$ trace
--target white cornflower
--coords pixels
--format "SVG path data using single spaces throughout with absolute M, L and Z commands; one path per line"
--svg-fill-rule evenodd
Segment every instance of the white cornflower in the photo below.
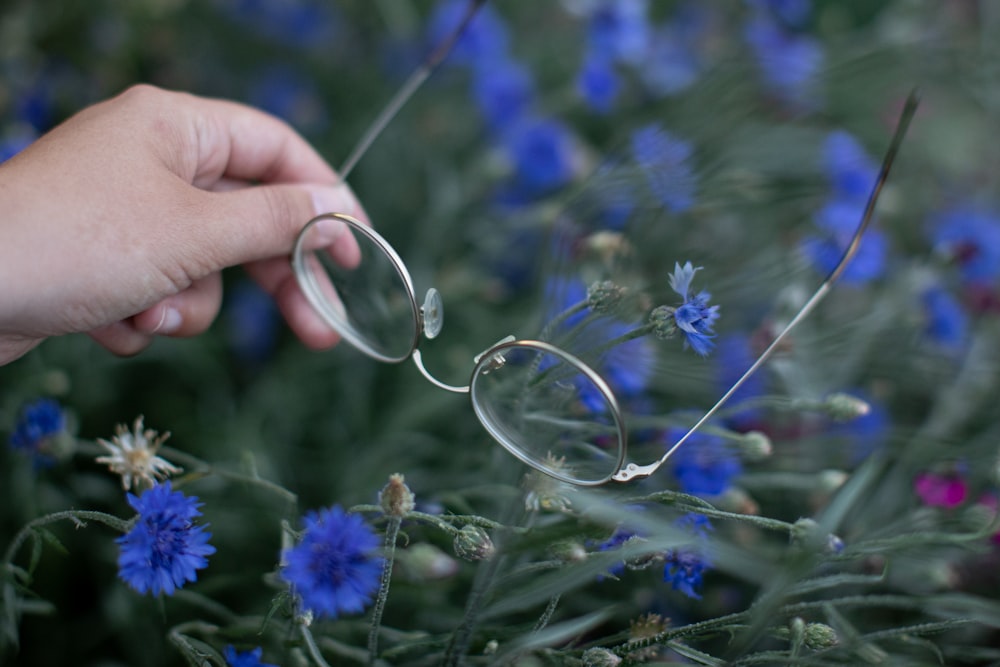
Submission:
M 156 455 L 163 442 L 170 436 L 169 432 L 159 434 L 151 429 L 143 429 L 143 415 L 135 419 L 132 432 L 123 424 L 116 425 L 116 435 L 109 441 L 98 438 L 97 442 L 107 450 L 110 455 L 98 457 L 95 461 L 108 465 L 112 472 L 121 475 L 123 488 L 130 491 L 134 484 L 137 488 L 142 483 L 149 487 L 172 474 L 179 474 L 182 470 Z

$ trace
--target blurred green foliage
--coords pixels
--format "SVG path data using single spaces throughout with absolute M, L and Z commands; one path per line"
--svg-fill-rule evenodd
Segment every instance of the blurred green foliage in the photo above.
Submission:
M 830 193 L 822 146 L 832 130 L 845 130 L 878 161 L 908 90 L 919 86 L 924 100 L 877 210 L 888 250 L 875 281 L 839 287 L 761 374 L 762 414 L 754 418 L 774 446 L 770 457 L 742 456 L 742 472 L 720 496 L 687 494 L 670 466 L 643 483 L 584 492 L 537 481 L 487 436 L 465 398 L 431 388 L 410 364 L 378 364 L 345 345 L 321 354 L 301 348 L 237 268 L 226 275 L 227 299 L 215 327 L 195 340 L 160 339 L 135 359 L 115 359 L 83 335 L 52 340 L 0 371 L 0 429 L 11 432 L 24 401 L 51 395 L 67 409 L 72 435 L 89 444 L 140 415 L 183 455 L 211 462 L 212 472 L 183 477 L 184 490 L 198 496 L 218 550 L 196 583 L 169 599 L 142 598 L 117 579 L 115 533 L 101 525 L 49 527 L 65 550 L 46 545 L 35 564 L 26 612 L 0 658 L 5 664 L 168 665 L 187 664 L 169 633 L 180 625 L 215 648 L 265 646 L 265 663 L 310 664 L 274 577 L 284 532 L 307 508 L 360 505 L 380 530 L 386 521 L 372 504 L 391 473 L 403 473 L 421 512 L 489 526 L 503 556 L 482 562 L 456 560 L 451 532 L 424 516 L 404 519 L 380 642 L 386 664 L 437 664 L 451 657 L 469 664 L 602 664 L 587 648 L 606 647 L 627 661 L 686 661 L 696 664 L 995 664 L 1000 660 L 997 556 L 989 525 L 997 495 L 998 272 L 970 281 L 963 272 L 978 253 L 991 258 L 991 238 L 942 241 L 941 213 L 965 206 L 981 211 L 989 231 L 997 222 L 997 10 L 988 2 L 803 2 L 806 18 L 783 26 L 787 39 L 807 37 L 823 56 L 804 76 L 811 96 L 804 100 L 767 84 L 767 67 L 785 74 L 808 63 L 804 52 L 762 63 L 748 28 L 756 13 L 797 3 L 639 3 L 658 26 L 686 15 L 698 66 L 693 82 L 665 95 L 643 83 L 651 62 L 617 65 L 623 89 L 608 113 L 596 112 L 577 92 L 575 81 L 587 52 L 590 2 L 526 3 L 498 0 L 488 6 L 507 25 L 508 55 L 531 70 L 537 115 L 558 120 L 572 133 L 571 174 L 559 187 L 529 196 L 516 192 L 516 157 L 485 121 L 472 96 L 476 73 L 456 61 L 444 64 L 389 126 L 349 179 L 373 222 L 403 257 L 420 291 L 434 284 L 444 295 L 447 318 L 441 338 L 422 346 L 429 367 L 446 382 L 465 384 L 474 356 L 505 335 L 538 336 L 545 319 L 564 305 L 549 287 L 552 279 L 611 279 L 657 304 L 679 305 L 667 282 L 676 261 L 704 267 L 694 282 L 720 305 L 719 340 L 744 334 L 758 351 L 824 278 L 802 250 Z M 77 110 L 140 82 L 256 104 L 285 117 L 336 167 L 429 47 L 430 2 L 265 0 L 17 1 L 0 13 L 0 139 L 31 138 Z M 0 450 L 0 545 L 38 516 L 77 508 L 131 516 L 118 481 L 83 450 L 44 468 L 14 450 Z M 695 204 L 675 214 L 647 194 L 636 199 L 626 227 L 606 231 L 597 215 L 613 177 L 599 168 L 609 156 L 627 155 L 630 132 L 653 121 L 692 144 Z M 676 340 L 655 343 L 647 389 L 653 418 L 706 409 L 748 363 L 701 359 Z M 711 561 L 697 600 L 663 582 L 663 554 L 685 543 L 673 522 L 695 510 L 711 519 Z M 315 623 L 312 629 L 331 665 L 365 662 L 367 615 Z M 956 346 L 937 344 L 923 293 L 936 284 L 954 295 L 960 309 L 945 322 L 968 327 Z M 839 425 L 823 409 L 835 391 L 866 397 L 873 418 Z M 931 499 L 914 485 L 924 474 L 935 489 L 950 479 L 963 491 L 958 502 Z M 606 552 L 598 548 L 622 521 L 645 538 Z M 644 614 L 671 619 L 655 639 L 635 639 Z M 559 252 L 551 239 L 568 219 L 574 231 L 572 252 Z M 625 559 L 654 566 L 601 576 Z M 827 549 L 830 532 L 843 541 L 843 551 Z M 30 549 L 14 560 L 27 568 Z

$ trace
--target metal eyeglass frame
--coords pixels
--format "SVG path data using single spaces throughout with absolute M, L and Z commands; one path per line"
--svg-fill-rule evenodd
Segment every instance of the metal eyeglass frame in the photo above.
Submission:
M 443 322 L 443 303 L 437 290 L 430 288 L 422 306 L 418 304 L 412 279 L 396 250 L 371 227 L 346 214 L 333 212 L 318 215 L 306 224 L 297 236 L 291 263 L 297 281 L 313 308 L 342 337 L 367 355 L 384 362 L 397 363 L 411 357 L 424 378 L 439 388 L 458 393 L 468 393 L 476 416 L 490 435 L 515 457 L 537 470 L 561 481 L 582 486 L 599 486 L 609 481 L 624 482 L 652 475 L 699 429 L 703 426 L 770 357 L 789 334 L 824 298 L 857 252 L 864 233 L 871 224 L 876 203 L 919 102 L 917 92 L 913 90 L 907 99 L 856 230 L 837 264 L 816 291 L 741 377 L 693 426 L 656 461 L 646 465 L 626 463 L 628 440 L 625 420 L 615 395 L 601 375 L 576 356 L 545 341 L 507 337 L 475 356 L 469 385 L 460 387 L 441 382 L 426 370 L 418 347 L 422 335 L 431 339 L 440 332 Z M 504 352 L 520 346 L 557 357 L 581 373 L 598 388 L 608 407 L 618 438 L 618 453 L 613 472 L 601 479 L 583 480 L 568 475 L 533 458 L 496 426 L 485 407 L 475 398 L 477 379 L 505 363 Z M 415 328 L 409 352 L 397 358 L 382 354 L 355 332 L 340 325 L 306 261 L 306 236 L 313 226 L 325 220 L 340 221 L 369 240 L 389 259 L 407 294 Z M 341 178 L 345 180 L 362 155 L 409 98 L 451 50 L 476 12 L 487 0 L 471 0 L 460 25 L 429 57 L 408 80 L 372 124 L 340 169 Z
M 392 246 L 372 228 L 353 217 L 342 213 L 325 213 L 313 218 L 300 232 L 293 250 L 292 265 L 295 276 L 307 299 L 324 321 L 347 341 L 366 355 L 383 362 L 398 363 L 411 358 L 423 376 L 435 386 L 451 392 L 469 394 L 474 413 L 488 433 L 509 452 L 523 462 L 562 481 L 583 486 L 594 486 L 606 483 L 622 470 L 627 448 L 627 431 L 620 405 L 610 387 L 601 375 L 576 356 L 546 341 L 505 337 L 476 356 L 468 385 L 454 386 L 439 380 L 426 369 L 419 348 L 421 337 L 431 339 L 437 336 L 443 326 L 443 301 L 435 288 L 428 289 L 423 305 L 419 306 L 413 281 L 401 258 Z M 580 373 L 597 388 L 606 402 L 618 441 L 618 455 L 611 472 L 603 478 L 592 480 L 581 479 L 543 465 L 525 452 L 525 448 L 508 436 L 493 417 L 487 403 L 476 399 L 477 380 L 505 363 L 505 352 L 516 348 L 526 348 L 556 357 Z M 398 356 L 388 355 L 376 348 L 344 322 L 345 317 L 337 314 L 335 306 L 325 297 L 308 259 L 311 250 L 307 241 L 310 230 L 316 225 L 327 220 L 343 223 L 369 240 L 390 262 L 405 291 L 414 328 L 408 351 Z

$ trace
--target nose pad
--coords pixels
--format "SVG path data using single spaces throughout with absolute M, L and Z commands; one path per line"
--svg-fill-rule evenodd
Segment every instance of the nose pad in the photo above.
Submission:
M 438 291 L 434 288 L 430 288 L 427 292 L 421 310 L 423 322 L 423 333 L 429 339 L 434 339 L 440 332 L 443 325 L 443 301 Z

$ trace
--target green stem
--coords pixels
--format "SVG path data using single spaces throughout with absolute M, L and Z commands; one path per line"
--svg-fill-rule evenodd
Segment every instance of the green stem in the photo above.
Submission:
M 300 631 L 310 656 L 315 663 L 320 667 L 330 667 L 323 657 L 319 648 L 307 624 L 300 622 Z
M 401 517 L 396 515 L 390 515 L 385 535 L 383 568 L 381 574 L 379 590 L 373 610 L 368 640 L 368 665 L 371 666 L 375 664 L 377 654 L 379 630 L 384 609 L 389 591 L 396 547 L 396 543 L 401 523 Z
M 85 525 L 85 521 L 97 521 L 120 532 L 125 533 L 130 530 L 132 522 L 124 520 L 112 515 L 101 512 L 81 510 L 68 510 L 47 515 L 33 520 L 24 526 L 18 533 L 5 552 L 3 561 L 5 565 L 12 564 L 13 560 L 24 541 L 38 528 L 42 526 L 64 520 L 71 520 L 75 523 Z
M 558 593 L 550 598 L 546 608 L 534 626 L 532 632 L 537 633 L 546 627 L 551 620 L 557 607 L 561 597 Z
M 225 479 L 249 484 L 280 496 L 293 509 L 297 506 L 298 498 L 296 494 L 274 483 L 255 476 L 225 470 L 180 450 L 166 446 L 161 446 L 157 453 L 162 454 L 164 458 L 184 468 L 190 474 L 197 476 L 215 475 Z M 92 457 L 106 455 L 106 450 L 95 442 L 83 440 L 78 440 L 79 447 L 76 452 Z

